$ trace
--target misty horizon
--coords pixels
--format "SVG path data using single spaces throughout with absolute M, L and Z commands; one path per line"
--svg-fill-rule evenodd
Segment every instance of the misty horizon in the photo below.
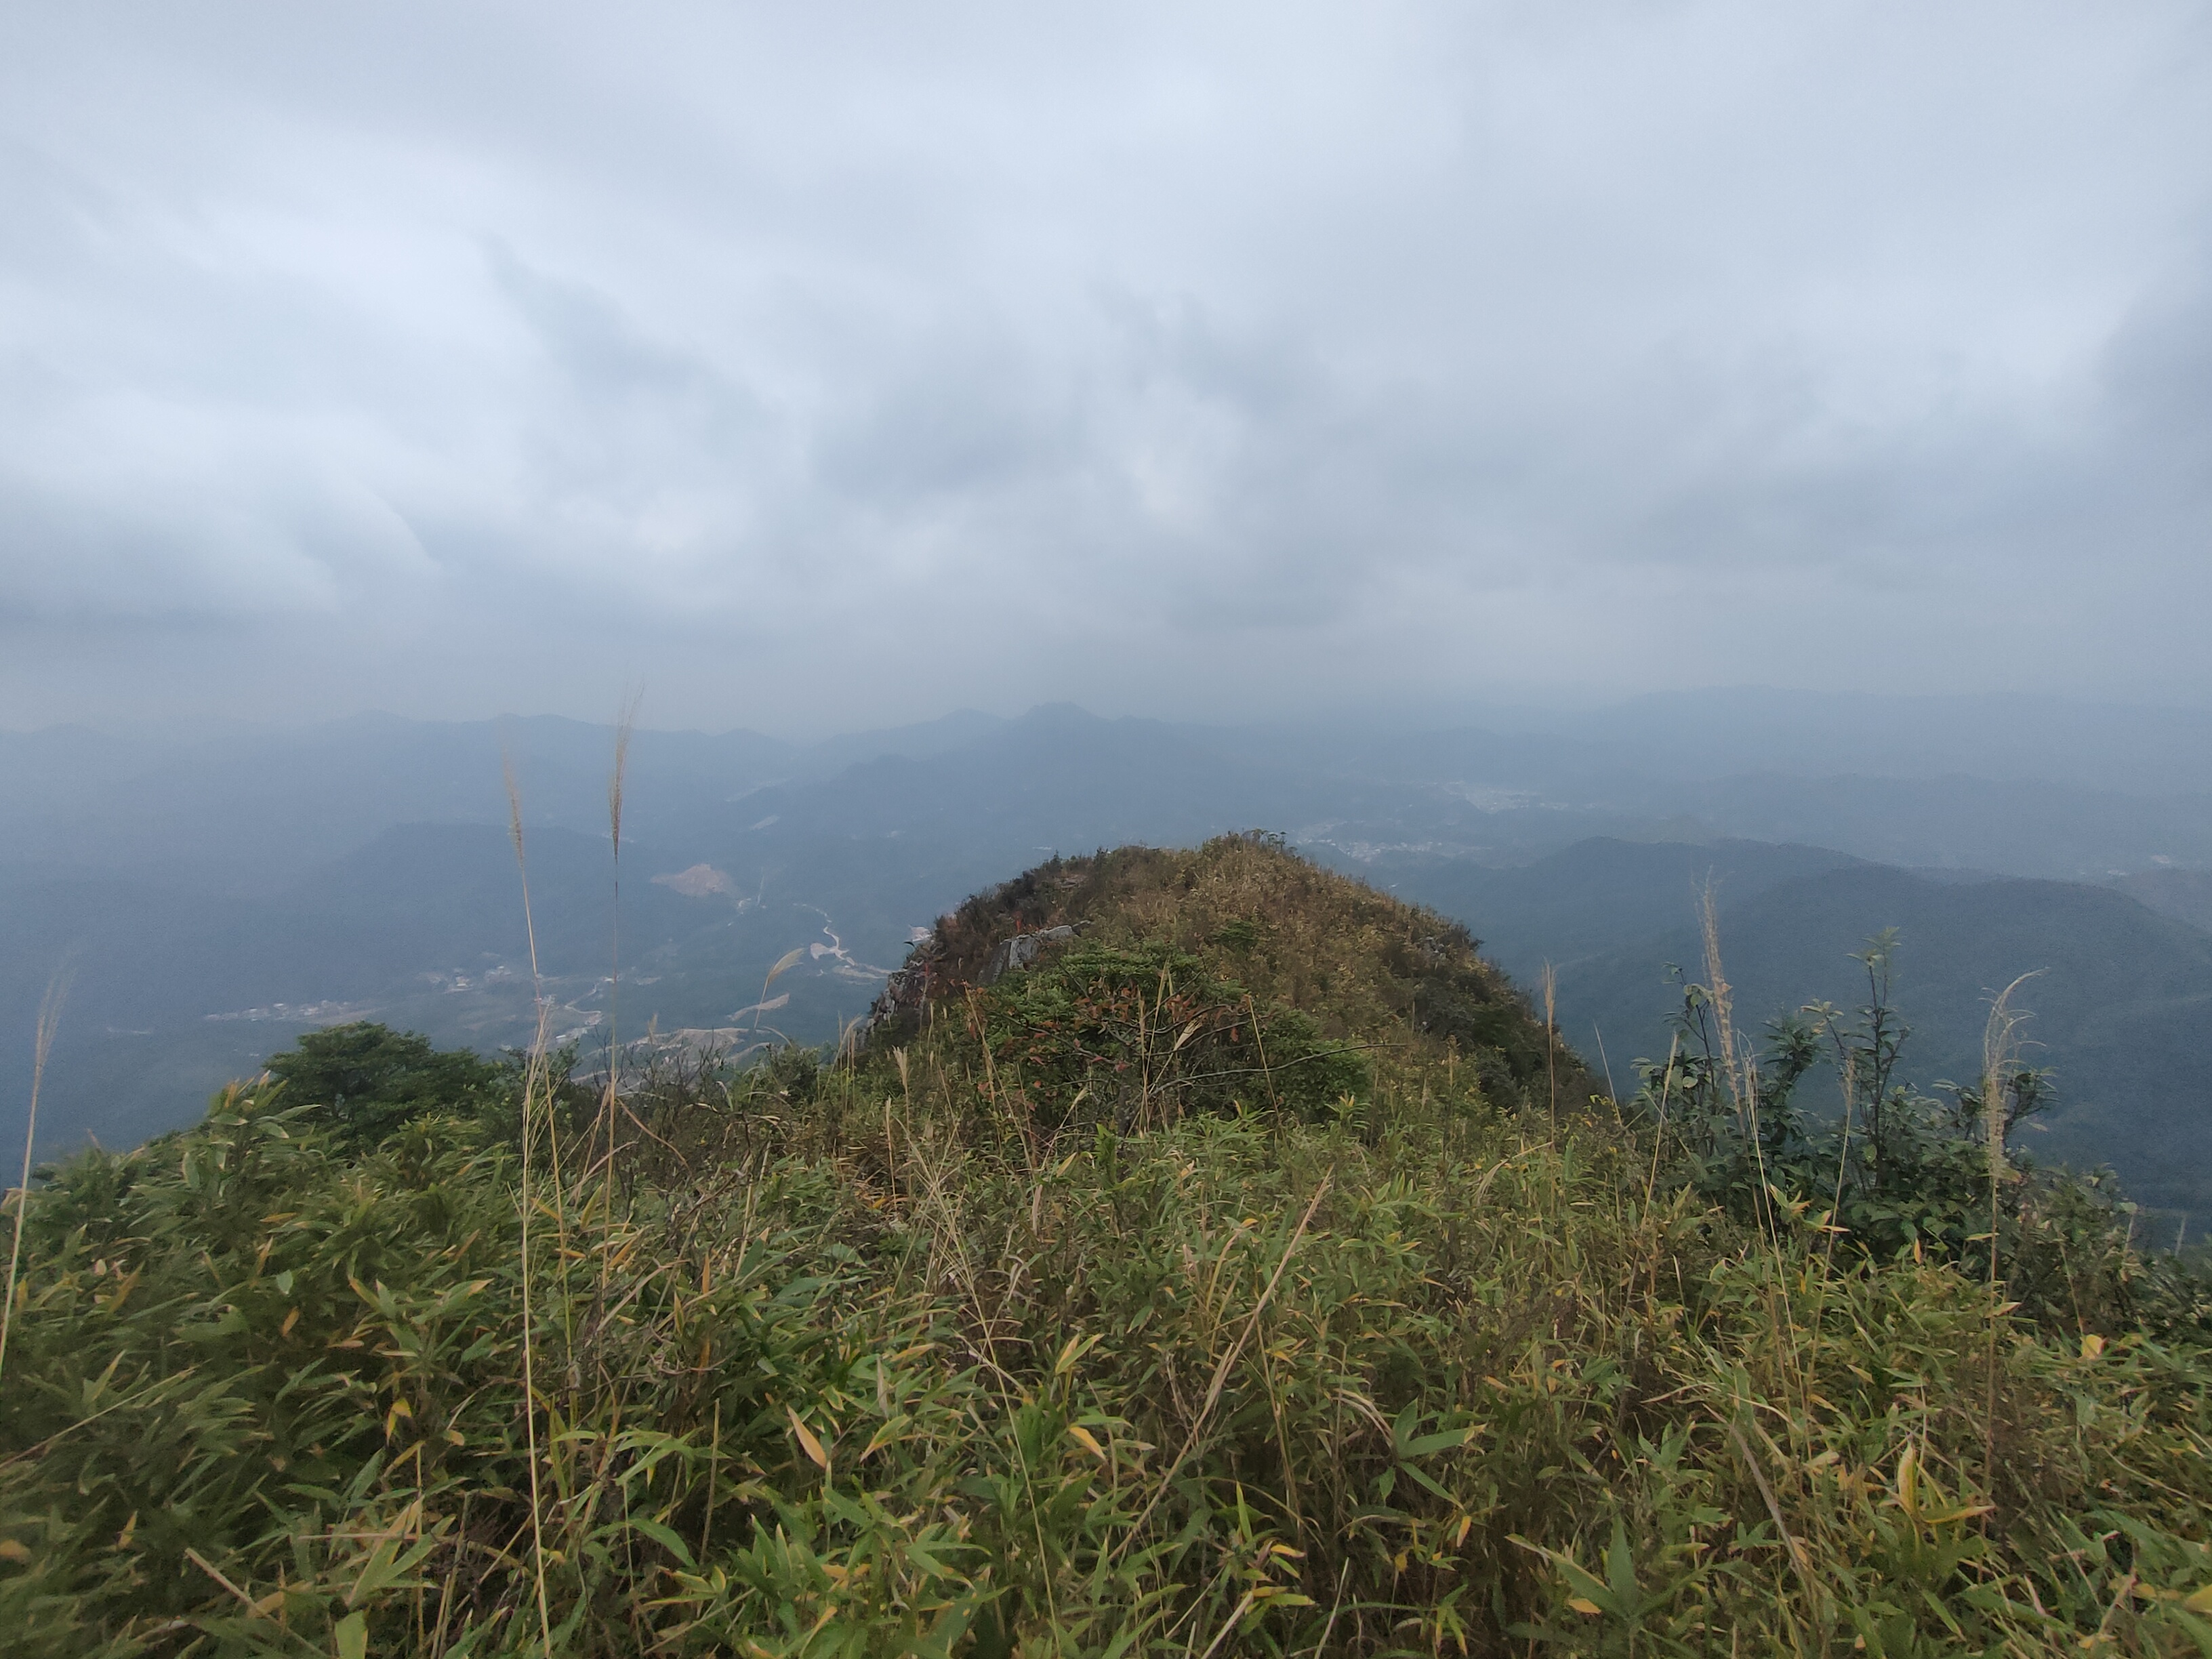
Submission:
M 900 720 L 866 724 L 805 719 L 773 724 L 736 718 L 719 724 L 657 720 L 648 679 L 629 682 L 617 706 L 602 709 L 578 701 L 558 707 L 489 706 L 430 715 L 407 713 L 400 705 L 370 702 L 337 713 L 278 708 L 229 715 L 160 713 L 34 722 L 0 720 L 0 732 L 24 737 L 78 731 L 106 737 L 199 738 L 233 732 L 279 734 L 356 721 L 474 725 L 556 720 L 613 731 L 618 725 L 669 735 L 756 736 L 793 748 L 971 718 L 1005 722 L 1057 706 L 1076 709 L 1091 718 L 1190 724 L 1230 730 L 1288 725 L 1348 730 L 1389 727 L 1417 732 L 1482 728 L 1510 732 L 1560 731 L 1645 714 L 1670 718 L 1707 709 L 1724 709 L 1740 720 L 1747 706 L 1763 709 L 1770 723 L 1809 714 L 1831 721 L 1857 716 L 1877 725 L 1930 715 L 2000 724 L 2009 719 L 2114 722 L 2136 716 L 2166 717 L 2193 726 L 2212 713 L 2212 696 L 2203 700 L 2069 696 L 2009 692 L 1833 691 L 1807 686 L 1757 683 L 1716 683 L 1609 696 L 1586 688 L 1545 700 L 1452 699 L 1398 702 L 1320 697 L 1279 701 L 1250 716 L 1176 703 L 1166 709 L 1121 705 L 1078 695 L 906 709 Z

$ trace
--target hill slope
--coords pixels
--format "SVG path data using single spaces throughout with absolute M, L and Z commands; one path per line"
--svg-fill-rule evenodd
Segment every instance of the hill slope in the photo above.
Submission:
M 2115 879 L 2112 884 L 2151 908 L 2212 932 L 2212 871 L 2165 868 L 2144 871 Z
M 1626 841 L 1610 836 L 1589 838 L 1525 864 L 1493 867 L 1460 859 L 1401 854 L 1376 859 L 1362 872 L 1396 893 L 1464 921 L 1481 935 L 1485 951 L 1522 982 L 1534 982 L 1544 963 L 1570 973 L 1582 962 L 1677 933 L 1707 884 L 1734 903 L 1802 877 L 1861 865 L 1863 860 L 1827 848 L 1738 840 Z
M 1259 842 L 1051 863 L 959 908 L 916 954 L 871 1036 L 828 1064 L 794 1050 L 740 1075 L 649 1073 L 614 1102 L 530 1069 L 519 1099 L 456 1098 L 375 1142 L 337 1101 L 236 1090 L 198 1127 L 133 1155 L 78 1159 L 33 1196 L 0 1409 L 0 1625 L 21 1655 L 313 1651 L 1014 1655 L 1831 1651 L 2182 1654 L 2212 1640 L 2199 1590 L 2212 1581 L 2212 1372 L 2202 1289 L 2129 1252 L 2081 1195 L 2009 1181 L 2000 1285 L 1917 1249 L 1877 1261 L 1805 1213 L 1708 1204 L 1677 1128 L 1655 1142 L 1569 1080 L 1525 1003 L 1446 924 Z M 2059 1283 L 2012 1281 L 2036 1229 L 2066 1244 Z
M 1545 1102 L 1585 1097 L 1591 1081 L 1568 1048 L 1551 1042 L 1522 994 L 1479 954 L 1463 927 L 1304 861 L 1267 837 L 1227 837 L 1190 853 L 1139 848 L 1048 863 L 970 901 L 940 921 L 887 989 L 878 1012 L 893 1030 L 930 1014 L 935 1003 L 964 997 L 1005 970 L 1012 940 L 1031 941 L 1030 960 L 1047 962 L 1077 944 L 1127 951 L 1152 943 L 1173 947 L 1200 973 L 1239 987 L 1259 1004 L 1297 1011 L 1315 1021 L 1322 1035 L 1390 1054 L 1461 1057 L 1500 1100 L 1522 1104 L 1540 1081 Z

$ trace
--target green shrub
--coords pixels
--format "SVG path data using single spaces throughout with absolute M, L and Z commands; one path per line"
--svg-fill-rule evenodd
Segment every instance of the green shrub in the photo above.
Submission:
M 268 1072 L 288 1085 L 290 1100 L 310 1108 L 331 1128 L 337 1146 L 350 1152 L 374 1146 L 411 1119 L 430 1113 L 471 1115 L 493 1109 L 513 1090 L 512 1068 L 489 1062 L 466 1050 L 437 1051 L 419 1034 L 396 1032 L 374 1022 L 356 1022 L 303 1034 L 294 1049 L 269 1058 Z
M 1268 1108 L 1313 1118 L 1333 1101 L 1368 1092 L 1368 1069 L 1354 1044 L 1325 1042 L 1316 1020 L 1297 1010 L 1261 1005 L 1240 984 L 1215 976 L 1198 956 L 1158 942 L 1130 949 L 1082 942 L 1000 980 L 979 997 L 982 1033 L 993 1055 L 994 1081 L 1047 1128 L 1106 1122 L 1122 1133 L 1189 1115 Z
M 2029 1316 L 2110 1334 L 2132 1328 L 2212 1337 L 2212 1287 L 2171 1258 L 2149 1259 L 2129 1248 L 2133 1210 L 2108 1172 L 2046 1170 L 2009 1146 L 2012 1132 L 2054 1098 L 2047 1074 L 2013 1060 L 1998 1067 L 2002 1158 L 1993 1178 L 1984 1084 L 1940 1085 L 1948 1100 L 1912 1088 L 1904 1069 L 1910 1032 L 1889 993 L 1897 939 L 1884 933 L 1863 951 L 1869 1000 L 1852 1014 L 1817 1004 L 1768 1022 L 1764 1048 L 1748 1054 L 1725 1023 L 1723 1000 L 1708 984 L 1686 982 L 1669 1057 L 1635 1062 L 1642 1085 L 1629 1106 L 1659 1139 L 1663 1158 L 1654 1168 L 1745 1222 L 1772 1231 L 1784 1215 L 1809 1218 L 1844 1248 L 1881 1259 L 1937 1259 L 1987 1281 L 1993 1265 L 2006 1295 Z M 1799 1104 L 1799 1085 L 1824 1058 L 1847 1084 L 1844 1112 L 1815 1115 Z

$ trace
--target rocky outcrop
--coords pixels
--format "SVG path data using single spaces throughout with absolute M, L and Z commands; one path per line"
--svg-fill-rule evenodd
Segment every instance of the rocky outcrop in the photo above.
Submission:
M 1000 944 L 988 957 L 976 980 L 981 986 L 989 987 L 1007 972 L 1028 967 L 1037 960 L 1047 944 L 1073 939 L 1077 929 L 1072 925 L 1064 925 L 1034 933 L 1022 933 Z
M 1077 934 L 1076 925 L 1063 925 L 1015 934 L 993 946 L 969 981 L 959 972 L 945 946 L 942 926 L 915 945 L 903 966 L 891 973 L 859 1031 L 862 1039 L 878 1030 L 918 1021 L 930 1000 L 969 982 L 980 988 L 991 986 L 1007 973 L 1035 964 L 1048 946 L 1072 940 Z

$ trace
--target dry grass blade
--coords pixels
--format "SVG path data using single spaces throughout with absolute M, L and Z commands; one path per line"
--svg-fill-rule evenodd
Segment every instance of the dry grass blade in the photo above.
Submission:
M 1840 1225 L 1844 1188 L 1849 1165 L 1854 1109 L 1856 1098 L 1858 1056 L 1855 1049 L 1845 1051 L 1839 1073 L 1843 1109 L 1841 1116 L 1836 1177 L 1831 1200 L 1823 1261 L 1823 1281 L 1832 1270 L 1835 1245 L 1844 1229 Z
M 1719 943 L 1716 890 L 1710 880 L 1698 892 L 1698 915 L 1707 988 L 1718 1029 L 1720 1052 L 1725 1084 L 1740 1114 L 1746 1109 L 1745 1093 L 1740 1071 L 1738 1047 L 1733 1021 L 1733 993 L 1723 971 Z
M 1556 1013 L 1556 975 L 1552 963 L 1546 961 L 1541 969 L 1541 986 L 1544 1010 L 1547 1097 L 1552 1139 L 1557 1141 L 1559 1128 L 1556 1064 L 1558 1043 Z
M 25 1221 L 29 1204 L 29 1192 L 38 1110 L 43 1079 L 68 987 L 66 973 L 55 975 L 42 1000 L 36 1026 L 32 1085 L 28 1101 L 21 1178 L 15 1194 L 15 1212 L 10 1253 L 4 1289 L 4 1302 L 0 1302 L 0 1374 L 3 1374 L 16 1297 Z
M 536 1431 L 538 1401 L 534 1374 L 534 1317 L 529 1220 L 535 1203 L 531 1176 L 532 1106 L 543 1082 L 550 1015 L 540 971 L 530 896 L 520 793 L 510 755 L 502 752 L 503 775 L 510 809 L 510 834 L 518 864 L 531 963 L 537 1027 L 525 1074 L 521 1113 L 520 1288 L 521 1306 L 524 1405 L 536 1597 L 544 1653 L 550 1658 L 552 1651 L 550 1613 L 546 1582 L 539 1460 Z
M 642 699 L 642 690 L 634 688 L 626 693 L 620 707 L 614 734 L 613 759 L 608 793 L 611 833 L 614 856 L 619 860 L 628 756 Z
M 1996 1478 L 1996 1415 L 2000 1311 L 2005 1300 L 1999 1246 L 2001 1187 L 2006 1164 L 2005 1143 L 2008 1128 L 2005 1095 L 2010 1085 L 2005 1073 L 2019 1063 L 2019 1028 L 2028 1016 L 2011 1006 L 2014 994 L 2037 973 L 2021 974 L 1993 999 L 1984 1036 L 1982 1077 L 1984 1132 L 1989 1187 L 1989 1271 L 1991 1295 L 1984 1407 L 1984 1480 L 1994 1490 Z
M 1668 1126 L 1667 1113 L 1674 1079 L 1677 1060 L 1680 1052 L 1680 1036 L 1678 1032 L 1670 1037 L 1669 1048 L 1662 1078 L 1662 1089 L 1653 1129 L 1652 1158 L 1644 1194 L 1644 1207 L 1648 1212 L 1655 1192 Z
M 634 733 L 641 692 L 633 690 L 624 696 L 615 729 L 612 763 L 607 787 L 612 872 L 612 899 L 605 1082 L 601 1105 L 599 1129 L 605 1149 L 602 1216 L 611 1216 L 617 1103 L 622 1052 L 619 1036 L 621 886 L 620 860 L 628 755 Z
M 1721 956 L 1715 886 L 1709 879 L 1698 896 L 1699 931 L 1710 998 L 1718 1030 L 1721 1063 L 1729 1095 L 1739 1117 L 1748 1127 L 1747 1139 L 1757 1165 L 1759 1187 L 1754 1202 L 1778 1254 L 1781 1249 L 1780 1220 L 1775 1211 L 1771 1178 L 1765 1164 L 1756 1058 L 1748 1043 L 1740 1046 L 1734 1023 L 1733 991 L 1725 976 Z
M 1324 1176 L 1285 1249 L 1267 1284 L 1231 1345 L 1216 1364 L 1206 1396 L 1181 1449 L 1157 1485 L 1151 1501 L 1131 1524 L 1123 1540 L 1123 1548 L 1139 1534 L 1145 1522 L 1171 1487 L 1175 1477 L 1192 1453 L 1223 1393 L 1228 1376 L 1250 1340 L 1259 1320 L 1273 1297 L 1291 1259 L 1331 1186 L 1333 1172 Z
M 2011 1083 L 2005 1073 L 2020 1061 L 2019 1029 L 2031 1016 L 2012 1006 L 2014 994 L 2041 969 L 2019 975 L 1993 999 L 1984 1036 L 1982 1074 L 1984 1131 L 1992 1194 L 2005 1167 L 2005 1139 L 2008 1127 L 2003 1100 Z
M 1794 1569 L 1814 1606 L 1818 1607 L 1821 1600 L 1812 1575 L 1808 1551 L 1789 1528 L 1774 1491 L 1750 1444 L 1736 1423 L 1727 1424 L 1728 1432 L 1773 1522 Z

